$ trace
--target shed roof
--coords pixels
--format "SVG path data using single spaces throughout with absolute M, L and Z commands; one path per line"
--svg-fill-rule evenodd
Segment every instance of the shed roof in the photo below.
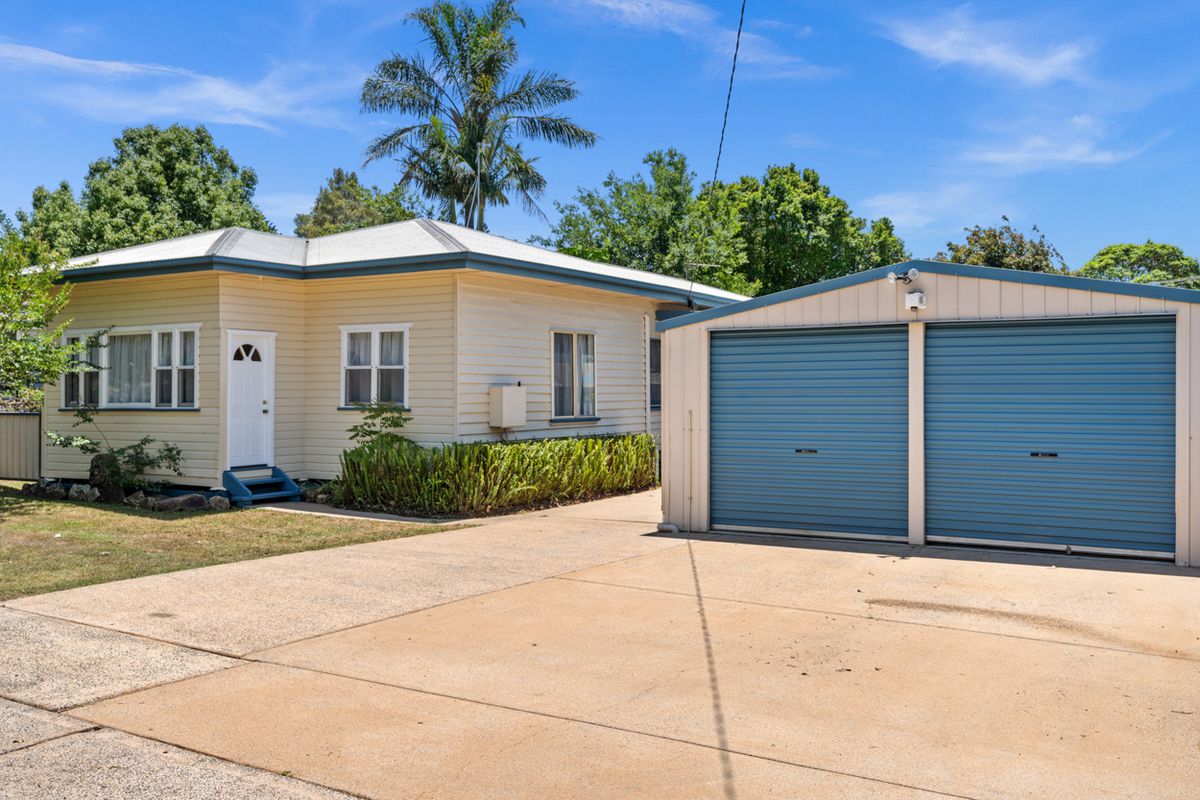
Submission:
M 744 300 L 745 296 L 667 275 L 587 260 L 441 221 L 417 219 L 308 239 L 236 228 L 228 228 L 74 258 L 65 279 L 76 282 L 209 269 L 218 269 L 293 278 L 334 278 L 466 267 L 576 284 L 678 302 L 692 301 L 707 308 Z
M 936 261 L 912 260 L 889 266 L 875 268 L 742 301 L 691 313 L 658 322 L 656 328 L 661 331 L 682 327 L 755 309 L 828 292 L 884 278 L 890 272 L 902 273 L 914 268 L 921 272 L 1048 286 L 1193 303 L 1200 303 L 1200 290 L 1130 283 L 1057 274 L 1034 272 Z

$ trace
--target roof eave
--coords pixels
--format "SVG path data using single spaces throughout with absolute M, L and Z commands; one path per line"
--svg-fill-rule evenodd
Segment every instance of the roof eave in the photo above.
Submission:
M 304 266 L 212 255 L 134 263 L 80 267 L 64 270 L 61 280 L 76 283 L 215 270 L 293 279 L 341 278 L 450 269 L 472 268 L 490 272 L 528 277 L 647 297 L 666 302 L 697 305 L 712 308 L 739 302 L 735 299 L 705 291 L 708 287 L 696 286 L 689 289 L 661 285 L 633 278 L 581 272 L 563 267 L 484 254 L 457 252 L 334 263 L 314 266 Z

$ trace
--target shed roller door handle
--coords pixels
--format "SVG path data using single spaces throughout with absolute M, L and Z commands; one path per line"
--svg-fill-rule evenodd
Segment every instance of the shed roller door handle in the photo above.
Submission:
M 804 448 L 796 448 L 794 453 L 801 454 L 814 454 L 818 453 L 818 449 Z
M 1036 458 L 1058 458 L 1058 452 L 1034 451 L 1030 452 L 1030 456 Z

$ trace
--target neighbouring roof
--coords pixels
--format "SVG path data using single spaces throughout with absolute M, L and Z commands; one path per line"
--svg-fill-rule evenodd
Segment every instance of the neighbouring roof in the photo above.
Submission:
M 64 279 L 77 282 L 214 269 L 291 278 L 332 278 L 462 268 L 468 268 L 551 280 L 664 300 L 713 307 L 744 300 L 745 296 L 666 275 L 583 259 L 452 224 L 423 218 L 308 239 L 234 228 L 206 232 L 72 259 Z
M 880 267 L 741 301 L 687 314 L 658 322 L 656 328 L 660 331 L 681 327 L 877 280 L 886 277 L 889 272 L 901 273 L 915 267 L 919 272 L 1030 284 L 1200 304 L 1200 290 L 1121 282 L 1108 280 L 935 261 L 913 260 L 889 266 Z

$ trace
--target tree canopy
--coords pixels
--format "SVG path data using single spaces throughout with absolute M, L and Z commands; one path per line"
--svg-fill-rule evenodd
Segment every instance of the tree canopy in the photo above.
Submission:
M 237 164 L 227 149 L 217 145 L 206 127 L 151 126 L 128 128 L 114 142 L 115 154 L 91 163 L 78 201 L 66 181 L 53 191 L 41 186 L 34 190 L 30 211 L 16 213 L 23 237 L 41 241 L 63 256 L 76 256 L 231 226 L 272 231 L 272 227 L 252 201 L 258 178 L 253 170 Z
M 580 189 L 572 203 L 555 204 L 560 216 L 549 237 L 535 237 L 536 242 L 581 256 L 692 279 L 745 294 L 769 293 L 906 259 L 909 255 L 887 218 L 869 222 L 853 215 L 847 203 L 832 193 L 814 170 L 800 170 L 794 165 L 768 167 L 762 178 L 744 177 L 733 183 L 704 184 L 697 192 L 694 175 L 681 152 L 672 149 L 650 152 L 644 160 L 650 175 L 621 178 L 611 172 L 599 189 Z
M 59 374 L 79 367 L 75 360 L 84 350 L 84 344 L 63 344 L 62 335 L 69 322 L 52 323 L 69 301 L 70 285 L 55 285 L 62 267 L 44 243 L 21 236 L 8 219 L 0 213 L 0 405 L 36 405 L 35 396 L 41 384 L 57 382 Z
M 1136 283 L 1166 283 L 1187 288 L 1200 288 L 1200 261 L 1188 256 L 1178 246 L 1148 241 L 1143 244 L 1114 244 L 1103 248 L 1075 273 L 1082 277 L 1097 278 Z
M 967 238 L 962 243 L 948 242 L 946 251 L 937 252 L 933 260 L 966 264 L 1040 272 L 1064 274 L 1070 272 L 1061 254 L 1045 237 L 1036 225 L 1032 226 L 1032 232 L 1028 236 L 1015 229 L 1011 224 L 1007 216 L 1002 216 L 1002 226 L 963 228 Z
M 295 235 L 309 238 L 431 215 L 418 198 L 411 197 L 398 185 L 386 193 L 375 186 L 362 186 L 356 172 L 335 168 L 332 175 L 318 192 L 312 210 L 295 216 Z
M 551 72 L 528 71 L 514 75 L 520 56 L 512 28 L 525 25 L 512 0 L 490 0 L 479 13 L 469 6 L 443 1 L 413 11 L 405 18 L 421 30 L 431 54 L 395 55 L 381 62 L 363 84 L 360 101 L 364 112 L 398 113 L 412 120 L 378 138 L 367 148 L 367 161 L 396 157 L 405 171 L 400 184 L 417 188 L 425 198 L 438 201 L 443 218 L 484 230 L 487 205 L 507 205 L 513 195 L 531 212 L 541 214 L 535 202 L 547 185 L 533 158 L 524 152 L 520 139 L 541 140 L 569 147 L 591 147 L 598 136 L 552 109 L 578 96 L 574 82 Z

